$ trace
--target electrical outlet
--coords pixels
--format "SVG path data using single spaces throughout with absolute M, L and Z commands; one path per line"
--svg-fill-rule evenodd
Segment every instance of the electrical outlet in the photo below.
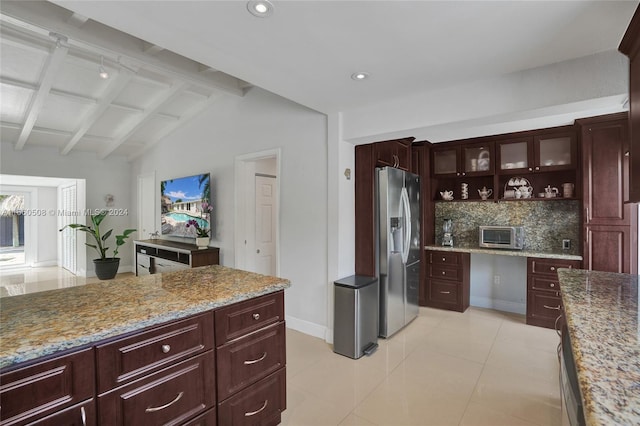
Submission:
M 571 248 L 571 240 L 569 239 L 563 239 L 562 242 L 562 249 L 565 250 L 570 250 Z
M 500 283 L 500 277 L 499 275 L 495 275 L 494 278 L 494 285 L 499 285 Z

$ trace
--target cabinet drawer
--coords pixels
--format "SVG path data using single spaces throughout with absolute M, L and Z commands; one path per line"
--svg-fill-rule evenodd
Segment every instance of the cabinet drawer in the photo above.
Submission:
M 429 296 L 431 301 L 450 304 L 458 304 L 458 285 L 456 284 L 446 283 L 435 280 L 432 280 L 431 283 Z
M 0 425 L 24 424 L 37 418 L 54 413 L 54 412 L 93 397 L 95 372 L 93 349 L 86 349 L 75 353 L 35 364 L 5 373 L 0 376 L 0 406 L 2 407 Z
M 136 245 L 136 252 L 139 253 L 153 256 L 157 254 L 157 249 L 153 247 L 142 245 Z
M 556 293 L 533 291 L 529 291 L 527 297 L 527 323 L 544 327 L 553 328 L 555 321 L 562 313 L 562 309 L 561 298 Z
M 559 283 L 557 277 L 532 275 L 528 278 L 529 290 L 537 290 L 558 292 L 560 288 Z
M 38 420 L 34 423 L 29 423 L 29 425 L 46 426 L 92 426 L 96 425 L 96 405 L 93 398 L 73 406 L 62 410 Z
M 227 342 L 264 327 L 284 320 L 284 291 L 274 293 L 224 307 L 215 311 L 215 328 L 216 344 L 219 346 Z
M 153 262 L 151 256 L 144 254 L 138 253 L 136 261 L 137 261 L 137 267 L 136 271 L 138 276 L 144 275 L 148 275 L 152 273 L 152 264 Z
M 127 426 L 179 424 L 215 406 L 215 377 L 211 373 L 215 367 L 214 350 L 194 357 L 100 396 L 98 400 L 100 425 L 112 425 Z
M 455 281 L 460 281 L 462 277 L 462 271 L 459 269 L 455 269 L 450 267 L 446 267 L 441 265 L 429 265 L 429 277 L 433 278 L 440 279 Z
M 461 253 L 432 251 L 429 254 L 429 263 L 436 265 L 447 265 L 456 266 L 461 264 Z
M 578 261 L 555 259 L 533 258 L 528 258 L 528 272 L 531 274 L 543 274 L 556 276 L 558 268 L 579 268 L 582 262 Z
M 213 330 L 213 314 L 210 312 L 205 314 L 175 322 L 102 345 L 97 347 L 97 365 L 98 393 L 101 393 L 158 369 L 214 347 Z
M 279 424 L 281 419 L 281 412 L 285 410 L 286 406 L 286 389 L 285 370 L 284 368 L 244 390 L 223 402 L 218 406 L 219 414 L 219 426 L 233 425 L 233 426 L 256 425 L 267 426 Z
M 217 348 L 217 367 L 218 393 L 219 399 L 223 400 L 240 390 L 283 367 L 286 361 L 285 346 L 285 325 L 283 321 L 279 324 L 270 327 Z

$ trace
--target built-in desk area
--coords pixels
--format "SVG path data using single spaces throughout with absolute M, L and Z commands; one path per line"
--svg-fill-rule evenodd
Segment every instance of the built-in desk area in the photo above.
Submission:
M 190 244 L 168 240 L 156 239 L 150 239 L 148 240 L 138 240 L 134 241 L 136 260 L 136 276 L 158 273 L 164 273 L 182 269 L 219 264 L 219 248 L 215 247 L 208 247 L 200 250 L 195 244 Z
M 527 315 L 527 324 L 553 328 L 562 308 L 557 273 L 558 268 L 581 268 L 582 257 L 571 253 L 527 250 L 489 249 L 474 246 L 447 247 L 436 245 L 426 245 L 425 279 L 421 293 L 423 305 L 462 312 L 470 305 Z

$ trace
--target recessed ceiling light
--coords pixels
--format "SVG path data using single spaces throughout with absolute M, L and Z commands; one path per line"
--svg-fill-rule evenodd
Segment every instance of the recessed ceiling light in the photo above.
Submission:
M 351 77 L 353 80 L 360 81 L 367 79 L 369 77 L 369 73 L 365 72 L 358 72 L 353 74 L 352 73 Z
M 253 15 L 257 17 L 267 17 L 271 15 L 274 11 L 274 7 L 272 3 L 268 0 L 252 0 L 247 3 L 247 8 L 249 12 Z

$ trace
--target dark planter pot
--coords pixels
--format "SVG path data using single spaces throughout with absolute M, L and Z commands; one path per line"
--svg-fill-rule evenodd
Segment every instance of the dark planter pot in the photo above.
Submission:
M 93 259 L 95 269 L 95 273 L 100 280 L 104 280 L 113 279 L 116 275 L 118 270 L 120 258 L 107 258 L 103 259 Z

